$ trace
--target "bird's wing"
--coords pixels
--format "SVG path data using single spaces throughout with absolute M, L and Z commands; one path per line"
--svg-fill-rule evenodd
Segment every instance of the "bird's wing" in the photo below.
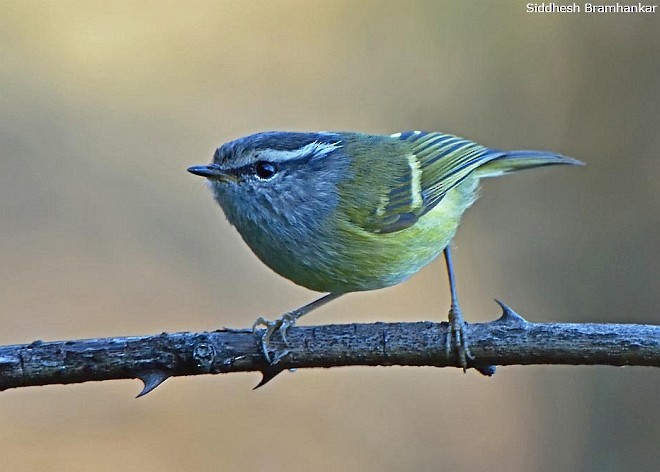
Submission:
M 363 228 L 376 233 L 388 233 L 398 231 L 412 226 L 418 219 L 437 205 L 450 189 L 459 184 L 474 170 L 485 163 L 500 156 L 501 154 L 468 140 L 448 134 L 411 131 L 390 136 L 400 141 L 407 152 L 399 159 L 407 159 L 407 166 L 392 185 L 382 191 L 378 204 L 364 221 Z

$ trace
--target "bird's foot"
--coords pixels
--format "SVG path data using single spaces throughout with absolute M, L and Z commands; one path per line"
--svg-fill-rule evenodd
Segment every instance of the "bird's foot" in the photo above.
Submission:
M 295 325 L 296 319 L 293 313 L 286 313 L 279 318 L 273 321 L 260 317 L 254 322 L 252 329 L 254 334 L 259 326 L 265 327 L 264 333 L 261 335 L 260 344 L 262 353 L 267 362 L 272 365 L 277 363 L 283 358 L 289 354 L 290 350 L 285 350 L 271 358 L 271 355 L 269 349 L 270 340 L 274 333 L 278 332 L 287 348 L 289 344 L 286 334 L 289 328 Z
M 466 328 L 467 324 L 464 320 L 460 308 L 456 305 L 452 304 L 449 313 L 449 330 L 446 338 L 445 349 L 447 356 L 451 355 L 452 351 L 457 355 L 459 363 L 465 373 L 467 369 L 468 360 L 473 360 L 474 356 L 469 349 L 469 344 L 467 340 Z

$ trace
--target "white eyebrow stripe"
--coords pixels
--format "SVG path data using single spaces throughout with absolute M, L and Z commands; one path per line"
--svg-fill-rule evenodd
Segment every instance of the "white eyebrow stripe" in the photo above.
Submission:
M 324 143 L 316 141 L 295 150 L 288 151 L 269 149 L 263 150 L 259 153 L 263 153 L 268 161 L 275 162 L 285 162 L 298 159 L 309 155 L 322 156 L 328 154 L 337 149 L 341 148 L 340 142 L 330 143 Z

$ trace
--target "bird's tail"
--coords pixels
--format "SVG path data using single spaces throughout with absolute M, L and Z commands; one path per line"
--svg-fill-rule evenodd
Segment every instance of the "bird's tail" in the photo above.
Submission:
M 506 173 L 513 172 L 524 169 L 552 165 L 585 165 L 581 161 L 548 151 L 520 150 L 516 151 L 491 151 L 498 155 L 477 168 L 475 172 L 479 178 L 499 176 Z

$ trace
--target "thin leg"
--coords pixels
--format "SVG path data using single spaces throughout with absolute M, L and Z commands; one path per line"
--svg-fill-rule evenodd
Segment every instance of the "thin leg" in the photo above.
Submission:
M 285 334 L 290 327 L 294 326 L 299 318 L 339 297 L 344 293 L 330 293 L 306 305 L 297 309 L 286 313 L 279 318 L 273 321 L 260 317 L 255 321 L 252 328 L 254 332 L 258 326 L 263 326 L 266 328 L 261 338 L 261 349 L 266 360 L 270 363 L 276 363 L 290 352 L 287 350 L 279 354 L 272 359 L 268 350 L 270 339 L 275 332 L 279 332 L 286 346 L 290 345 Z
M 444 250 L 444 254 L 450 287 L 451 303 L 449 314 L 449 331 L 445 346 L 448 356 L 452 349 L 452 343 L 458 355 L 460 364 L 465 372 L 467 365 L 467 360 L 475 358 L 470 352 L 464 329 L 466 324 L 463 318 L 460 308 L 457 295 L 456 286 L 451 255 L 451 250 L 448 245 Z

